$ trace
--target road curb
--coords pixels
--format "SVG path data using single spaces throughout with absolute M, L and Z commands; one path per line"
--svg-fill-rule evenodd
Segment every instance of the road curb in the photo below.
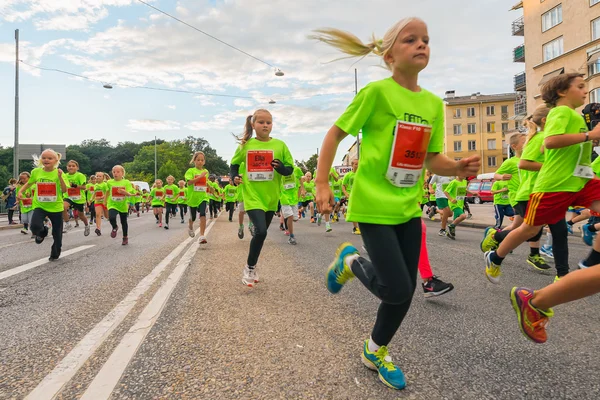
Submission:
M 0 231 L 5 230 L 15 229 L 19 229 L 23 228 L 23 225 L 21 224 L 18 224 L 14 225 L 8 225 L 0 226 Z

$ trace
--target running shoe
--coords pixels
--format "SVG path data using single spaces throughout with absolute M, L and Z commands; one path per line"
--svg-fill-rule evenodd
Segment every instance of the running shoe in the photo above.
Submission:
M 433 220 L 435 219 L 435 216 L 437 212 L 436 207 L 432 206 L 433 207 L 430 207 L 427 214 L 430 219 Z
M 59 258 L 58 257 L 54 257 L 50 256 L 49 259 L 50 262 L 53 262 L 58 261 Z
M 322 216 L 321 214 L 317 214 L 317 226 L 320 226 L 322 222 Z
M 446 236 L 446 230 L 444 229 L 440 229 L 440 231 L 438 233 L 439 236 Z
M 123 237 L 122 241 L 122 245 L 128 245 L 128 237 Z
M 184 224 L 185 223 L 184 219 L 181 219 L 181 224 Z
M 162 223 L 159 223 L 158 227 L 160 228 L 164 225 Z
M 137 217 L 140 217 L 140 212 L 137 212 Z
M 313 217 L 311 217 L 311 223 L 316 223 L 316 219 Z
M 555 277 L 553 283 L 555 283 L 559 281 L 562 277 L 559 277 L 558 275 L 556 276 Z
M 520 287 L 513 287 L 510 296 L 513 307 L 517 315 L 521 332 L 529 339 L 537 343 L 544 343 L 547 339 L 547 334 L 545 329 L 549 318 L 554 315 L 552 308 L 546 311 L 537 308 L 531 305 L 531 300 L 535 291 L 531 289 Z
M 468 219 L 466 220 L 472 219 L 473 215 L 470 213 L 469 212 L 466 219 Z
M 100 229 L 96 228 L 95 231 L 95 232 L 97 236 L 101 236 L 101 232 Z
M 285 227 L 284 227 L 283 223 L 280 223 L 279 228 L 281 231 L 285 231 Z
M 290 236 L 288 240 L 288 244 L 292 245 L 296 245 L 297 243 L 296 238 Z
M 589 266 L 585 264 L 585 260 L 581 260 L 580 262 L 579 260 L 578 267 L 580 269 L 586 269 L 590 267 L 591 266 Z
M 361 235 L 361 232 L 359 228 L 355 227 L 353 227 L 353 234 L 357 235 Z
M 500 268 L 501 266 L 496 264 L 491 261 L 490 256 L 493 251 L 487 251 L 484 256 L 485 260 L 485 273 L 487 278 L 491 283 L 498 284 L 500 280 L 501 273 Z
M 328 221 L 326 224 L 326 232 L 331 232 L 332 230 L 331 224 Z
M 447 233 L 447 237 L 453 240 L 457 239 L 456 238 L 455 231 L 456 228 L 454 224 L 449 224 L 448 226 Z
M 551 245 L 542 245 L 542 246 L 540 249 L 540 253 L 545 256 L 550 258 L 554 259 L 553 253 L 553 249 Z
M 569 234 L 573 235 L 574 233 L 573 229 L 573 225 L 567 223 L 567 229 Z
M 29 232 L 26 228 L 22 228 L 21 231 L 21 233 L 27 235 Z
M 200 244 L 207 244 L 207 240 L 205 236 L 200 236 L 199 241 Z
M 345 263 L 345 258 L 351 255 L 358 254 L 357 249 L 350 243 L 347 242 L 340 245 L 336 251 L 335 257 L 326 274 L 326 286 L 329 291 L 334 294 L 338 293 L 347 282 L 355 276 L 350 267 L 350 266 Z
M 169 224 L 167 223 L 163 226 L 165 227 L 163 228 L 168 230 L 169 228 Z
M 66 222 L 64 225 L 63 233 L 65 233 L 71 230 L 72 230 L 73 227 L 70 222 Z
M 195 233 L 193 229 L 188 229 L 188 234 L 190 238 L 191 238 L 195 237 Z
M 596 232 L 592 232 L 589 230 L 590 224 L 585 224 L 582 228 L 582 236 L 583 240 L 586 245 L 591 246 L 593 245 L 593 241 L 596 235 Z
M 255 277 L 256 273 L 255 272 L 255 268 L 250 269 L 249 266 L 246 266 L 243 271 L 242 282 L 245 285 L 249 287 L 253 287 L 255 283 Z
M 238 237 L 239 239 L 243 239 L 244 237 L 244 226 L 242 225 L 240 225 L 238 231 Z
M 159 222 L 159 220 L 157 218 L 155 223 L 158 224 Z
M 110 233 L 111 238 L 116 238 L 117 234 L 118 228 L 113 228 L 111 231 L 111 235 Z
M 370 352 L 368 348 L 368 340 L 366 340 L 364 344 L 363 351 L 361 359 L 366 367 L 372 370 L 378 371 L 379 379 L 388 387 L 399 390 L 404 389 L 406 385 L 406 381 L 403 372 L 397 367 L 393 363 L 388 351 L 387 346 L 382 346 L 375 352 Z
M 493 228 L 491 227 L 487 227 L 484 232 L 484 236 L 481 242 L 480 243 L 480 247 L 481 251 L 485 253 L 493 250 L 497 249 L 499 244 L 498 243 L 494 238 L 494 236 L 497 231 Z
M 543 271 L 547 270 L 551 268 L 546 262 L 541 255 L 537 254 L 535 255 L 529 255 L 527 259 L 527 263 L 535 268 L 535 269 Z
M 290 236 L 290 234 L 289 230 L 285 230 L 284 235 L 289 236 Z
M 434 276 L 426 283 L 422 283 L 425 298 L 442 295 L 451 291 L 455 288 L 451 283 L 446 283 L 442 281 L 435 276 Z
M 90 226 L 89 224 L 84 226 L 84 236 L 89 236 L 90 232 Z
M 44 241 L 45 237 L 41 236 L 35 236 L 35 242 L 36 244 L 40 244 Z

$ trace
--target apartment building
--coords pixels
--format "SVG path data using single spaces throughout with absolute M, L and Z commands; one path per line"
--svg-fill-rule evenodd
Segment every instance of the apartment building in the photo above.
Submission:
M 512 23 L 512 36 L 524 36 L 524 44 L 513 49 L 513 61 L 525 64 L 524 72 L 513 77 L 517 100 L 515 104 L 516 118 L 520 119 L 534 110 L 536 106 L 542 103 L 540 91 L 541 85 L 553 77 L 563 73 L 576 72 L 584 74 L 590 93 L 589 102 L 600 102 L 600 0 L 523 0 L 513 6 L 512 10 L 522 11 L 523 15 Z
M 484 95 L 477 93 L 467 96 L 456 96 L 454 91 L 447 91 L 445 97 L 445 155 L 456 160 L 476 154 L 480 155 L 482 162 L 480 173 L 486 173 L 495 172 L 502 163 L 508 156 L 506 142 L 506 135 L 518 129 L 520 122 L 515 120 L 515 109 L 516 93 Z

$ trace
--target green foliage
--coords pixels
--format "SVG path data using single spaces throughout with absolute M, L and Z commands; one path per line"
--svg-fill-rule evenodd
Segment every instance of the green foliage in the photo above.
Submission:
M 310 172 L 313 174 L 316 172 L 317 165 L 318 159 L 318 155 L 314 153 L 307 161 L 303 160 L 301 161 L 295 160 L 296 165 L 301 169 L 302 169 L 303 173 Z

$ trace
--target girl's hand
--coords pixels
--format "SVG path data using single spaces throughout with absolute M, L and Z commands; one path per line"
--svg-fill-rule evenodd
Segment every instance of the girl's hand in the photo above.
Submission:
M 480 156 L 476 155 L 467 157 L 457 161 L 457 175 L 466 176 L 476 175 L 479 171 L 481 165 L 480 160 Z
M 328 184 L 328 182 L 318 184 L 316 191 L 317 191 L 316 200 L 317 206 L 321 214 L 327 214 L 331 213 L 334 204 L 334 200 L 333 193 Z
M 275 159 L 271 162 L 271 166 L 276 170 L 281 167 L 283 166 L 283 165 L 280 160 L 276 159 Z
M 128 192 L 124 189 L 120 189 L 119 188 L 118 193 L 124 196 L 128 195 Z
M 59 167 L 58 171 L 58 175 L 60 178 L 63 174 L 62 168 L 61 170 Z

